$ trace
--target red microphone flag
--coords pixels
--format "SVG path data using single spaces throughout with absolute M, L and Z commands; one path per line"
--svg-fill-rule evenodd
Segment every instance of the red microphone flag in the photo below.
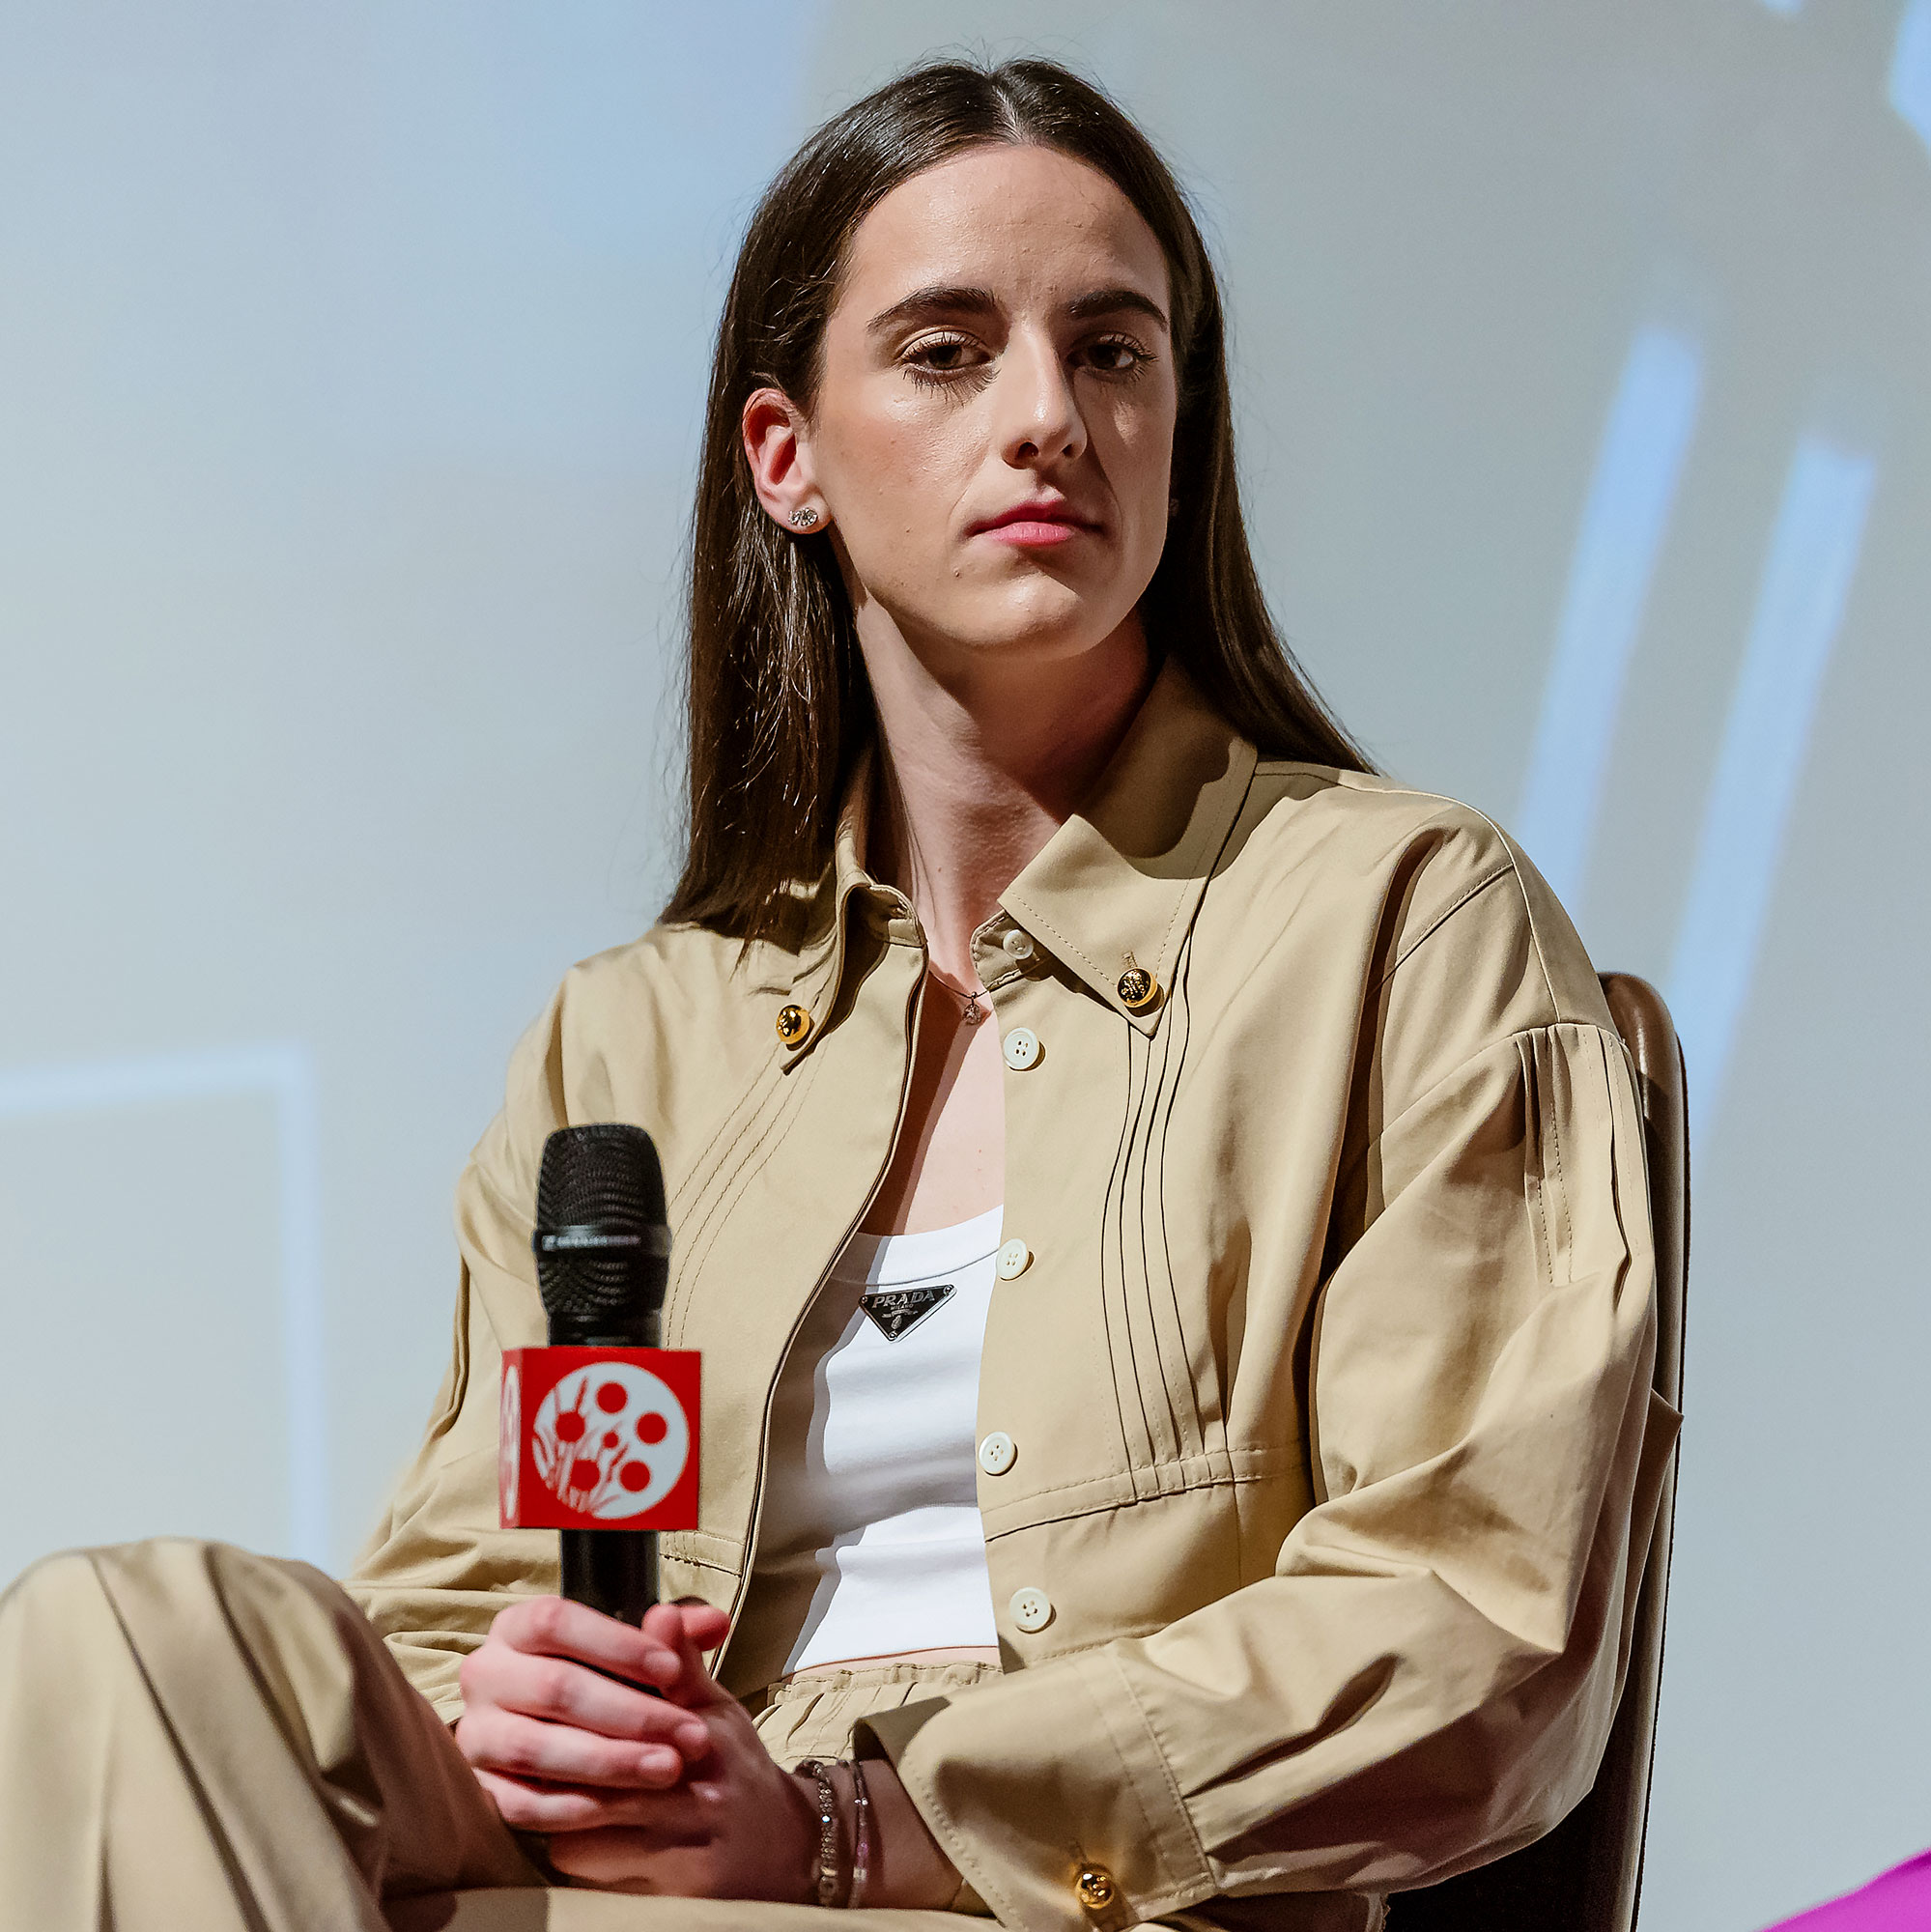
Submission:
M 499 1435 L 499 1508 L 502 1527 L 610 1530 L 677 1530 L 696 1527 L 700 1377 L 698 1352 L 638 1348 L 551 1347 L 506 1350 L 503 1359 Z

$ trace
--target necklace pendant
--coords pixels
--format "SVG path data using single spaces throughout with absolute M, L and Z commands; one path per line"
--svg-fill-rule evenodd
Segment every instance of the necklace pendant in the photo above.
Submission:
M 968 1026 L 978 1026 L 983 1017 L 980 1007 L 977 994 L 968 999 L 963 1015 L 963 1023 Z

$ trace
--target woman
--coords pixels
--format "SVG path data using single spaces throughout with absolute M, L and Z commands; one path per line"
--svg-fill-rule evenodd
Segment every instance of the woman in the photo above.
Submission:
M 14 1753 L 40 1697 L 127 1763 L 185 1764 L 135 1825 L 63 1759 L 14 1848 L 38 1872 L 38 1927 L 80 1922 L 51 1871 L 66 1858 L 142 1894 L 128 1835 L 254 1901 L 213 1923 L 469 1922 L 436 1892 L 491 1888 L 486 1923 L 576 1923 L 584 1884 L 606 1891 L 586 1924 L 760 1924 L 771 1901 L 992 1913 L 1010 1925 L 1377 1926 L 1384 1896 L 1525 1842 L 1585 1792 L 1605 1736 L 1669 1421 L 1651 1422 L 1652 1271 L 1639 1130 L 1630 1073 L 1579 941 L 1514 845 L 1472 811 L 1371 777 L 1280 648 L 1250 566 L 1235 491 L 1220 308 L 1202 242 L 1167 170 L 1114 106 L 1060 67 L 915 70 L 820 129 L 765 196 L 747 236 L 721 329 L 693 546 L 690 857 L 653 932 L 574 970 L 513 1058 L 506 1104 L 463 1177 L 456 1350 L 422 1450 L 349 1585 L 367 1625 L 313 1572 L 180 1544 L 66 1559 L 37 1573 L 10 1605 Z M 666 1159 L 675 1240 L 665 1341 L 705 1353 L 701 1527 L 666 1545 L 678 1604 L 633 1631 L 555 1599 L 554 1538 L 494 1526 L 498 1354 L 543 1338 L 528 1246 L 537 1159 L 554 1126 L 598 1119 L 646 1125 Z

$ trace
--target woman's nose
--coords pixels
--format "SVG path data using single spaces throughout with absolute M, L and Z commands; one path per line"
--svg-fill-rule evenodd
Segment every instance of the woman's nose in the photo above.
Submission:
M 1005 350 L 995 385 L 1002 454 L 1008 465 L 1018 467 L 1045 460 L 1078 458 L 1086 446 L 1086 430 L 1068 370 L 1051 343 L 1030 342 L 1015 336 Z

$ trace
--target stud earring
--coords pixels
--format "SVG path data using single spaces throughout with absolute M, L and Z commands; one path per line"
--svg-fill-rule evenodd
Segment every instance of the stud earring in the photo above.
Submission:
M 819 513 L 814 509 L 807 506 L 796 509 L 790 513 L 789 522 L 795 527 L 802 529 L 809 529 L 819 522 Z

